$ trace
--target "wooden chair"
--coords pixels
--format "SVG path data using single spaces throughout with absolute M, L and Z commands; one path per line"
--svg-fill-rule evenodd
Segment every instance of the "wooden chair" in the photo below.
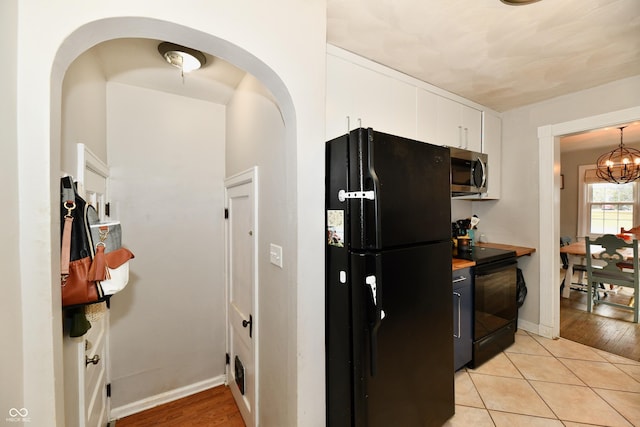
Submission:
M 584 274 L 586 271 L 586 265 L 580 264 L 573 264 L 573 272 L 578 274 L 578 282 L 573 282 L 569 283 L 570 287 L 575 290 L 586 291 L 587 289 L 586 285 L 583 282 Z M 561 253 L 560 255 L 562 263 L 562 268 L 566 270 L 568 267 L 568 255 L 565 253 Z M 560 247 L 565 246 L 571 244 L 572 240 L 571 237 L 564 236 L 560 238 Z M 561 289 L 565 285 L 564 278 L 561 285 Z
M 638 295 L 639 291 L 639 278 L 638 239 L 628 243 L 612 234 L 607 234 L 594 240 L 590 240 L 589 236 L 585 238 L 588 282 L 588 298 L 587 311 L 592 312 L 593 304 L 604 304 L 634 311 L 634 323 L 638 323 L 639 309 Z M 634 293 L 629 305 L 620 304 L 599 299 L 598 288 L 599 283 L 605 283 L 634 289 Z M 604 250 L 593 257 L 591 251 L 591 245 L 600 245 Z M 630 248 L 633 253 L 633 261 L 626 260 Z M 632 269 L 621 269 L 620 264 L 631 264 Z M 604 266 L 596 266 L 592 264 L 595 259 L 599 260 Z

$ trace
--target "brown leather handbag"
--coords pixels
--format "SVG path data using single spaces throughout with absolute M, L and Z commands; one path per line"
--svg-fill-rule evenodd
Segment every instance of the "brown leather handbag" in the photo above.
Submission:
M 64 191 L 64 186 L 63 184 L 62 200 L 63 208 L 67 211 L 63 218 L 63 223 L 61 253 L 61 285 L 62 307 L 66 308 L 98 302 L 103 299 L 103 295 L 99 282 L 89 280 L 89 272 L 92 262 L 92 253 L 79 259 L 71 260 L 73 255 L 72 247 L 78 239 L 77 237 L 82 227 L 74 227 L 74 217 L 73 212 L 77 207 L 76 201 L 79 197 L 75 192 L 75 187 L 72 192 Z M 86 211 L 87 207 L 81 198 L 79 201 Z M 91 242 L 87 242 L 86 246 L 91 248 Z M 84 212 L 81 217 L 87 218 Z

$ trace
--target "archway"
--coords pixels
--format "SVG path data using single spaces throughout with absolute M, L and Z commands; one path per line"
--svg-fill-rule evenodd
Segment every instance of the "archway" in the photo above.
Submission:
M 60 134 L 59 129 L 61 117 L 59 89 L 62 83 L 62 76 L 75 57 L 96 43 L 115 38 L 133 36 L 125 29 L 136 28 L 135 37 L 167 39 L 192 46 L 217 56 L 222 51 L 228 60 L 248 71 L 261 80 L 277 99 L 285 125 L 288 169 L 295 168 L 295 120 L 292 101 L 281 79 L 268 67 L 253 55 L 228 42 L 211 35 L 198 32 L 188 28 L 162 21 L 139 18 L 115 18 L 96 22 L 85 25 L 72 34 L 59 49 L 56 61 L 59 66 L 55 68 L 52 79 L 51 118 L 51 145 L 53 153 L 60 150 Z M 51 182 L 56 182 L 59 169 L 59 161 L 53 157 L 51 161 Z M 286 182 L 288 190 L 295 187 L 295 182 Z M 295 300 L 295 289 L 289 290 Z

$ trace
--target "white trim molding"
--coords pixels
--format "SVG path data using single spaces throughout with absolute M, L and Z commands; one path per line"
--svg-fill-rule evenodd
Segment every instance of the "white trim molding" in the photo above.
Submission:
M 560 318 L 559 314 L 560 294 L 560 277 L 558 273 L 560 268 L 559 254 L 560 188 L 560 136 L 607 127 L 611 127 L 630 122 L 640 120 L 640 106 L 566 122 L 542 126 L 538 128 L 539 152 L 539 231 L 540 275 L 540 306 L 539 331 L 540 335 L 550 338 L 557 338 L 560 333 Z

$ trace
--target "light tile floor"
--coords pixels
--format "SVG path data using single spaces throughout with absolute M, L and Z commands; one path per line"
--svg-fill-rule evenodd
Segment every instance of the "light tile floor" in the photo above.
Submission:
M 544 427 L 565 426 L 569 427 L 590 426 L 640 426 L 640 362 L 628 359 L 563 339 L 551 340 L 523 331 L 517 331 L 515 344 L 476 369 L 464 368 L 456 373 L 455 384 L 456 414 L 444 425 L 450 427 L 467 426 L 480 427 L 489 426 L 504 427 L 523 426 Z

